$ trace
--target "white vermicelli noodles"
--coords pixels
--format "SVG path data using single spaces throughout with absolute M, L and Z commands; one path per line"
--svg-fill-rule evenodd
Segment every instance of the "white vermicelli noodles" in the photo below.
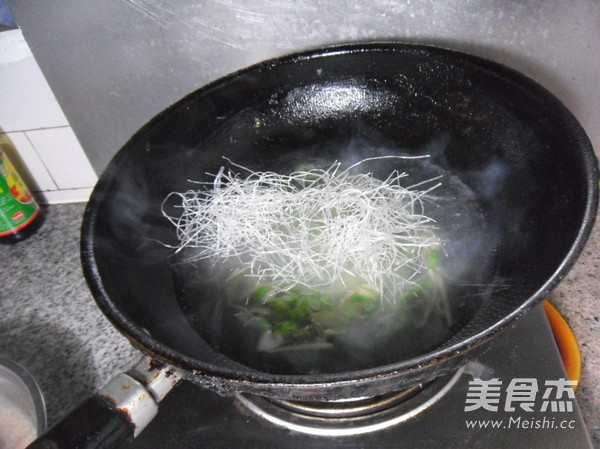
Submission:
M 181 215 L 175 216 L 162 212 L 176 226 L 179 248 L 196 248 L 193 259 L 208 259 L 214 262 L 237 260 L 246 271 L 244 275 L 256 278 L 257 283 L 267 282 L 283 291 L 299 285 L 311 290 L 343 289 L 347 283 L 365 283 L 376 289 L 382 299 L 393 302 L 402 291 L 417 284 L 423 272 L 427 270 L 426 254 L 440 245 L 433 222 L 424 212 L 424 203 L 434 185 L 425 190 L 417 190 L 419 186 L 432 184 L 434 179 L 411 187 L 403 187 L 400 181 L 408 175 L 394 170 L 385 180 L 377 179 L 370 174 L 355 174 L 349 169 L 341 170 L 339 161 L 327 168 L 299 170 L 287 175 L 270 172 L 257 172 L 249 170 L 246 176 L 221 168 L 207 188 L 172 194 L 181 198 Z

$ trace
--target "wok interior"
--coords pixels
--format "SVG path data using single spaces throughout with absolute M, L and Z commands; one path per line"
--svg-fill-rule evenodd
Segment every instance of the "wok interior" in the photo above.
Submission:
M 292 58 L 258 66 L 195 92 L 154 119 L 131 139 L 106 169 L 92 197 L 89 227 L 96 273 L 91 283 L 100 305 L 121 330 L 134 335 L 149 350 L 188 360 L 210 372 L 232 369 L 239 372 L 270 371 L 219 355 L 193 328 L 180 307 L 168 260 L 173 250 L 164 244 L 176 244 L 174 229 L 161 215 L 161 202 L 171 192 L 193 188 L 187 180 L 206 181 L 224 164 L 223 156 L 252 169 L 288 173 L 306 160 L 355 160 L 387 154 L 429 155 L 428 164 L 444 175 L 443 182 L 461 187 L 447 190 L 453 201 L 468 202 L 481 218 L 481 237 L 463 257 L 470 265 L 486 267 L 476 277 L 477 282 L 495 284 L 483 300 L 459 300 L 457 321 L 445 341 L 409 356 L 436 356 L 447 347 L 460 347 L 501 322 L 526 303 L 540 299 L 539 292 L 557 273 L 576 241 L 589 206 L 589 170 L 582 147 L 587 143 L 575 121 L 554 98 L 515 73 L 464 55 L 420 47 L 386 46 L 365 51 L 333 52 L 311 57 Z M 411 181 L 429 175 L 428 170 L 415 169 Z M 384 364 L 406 363 L 401 353 Z

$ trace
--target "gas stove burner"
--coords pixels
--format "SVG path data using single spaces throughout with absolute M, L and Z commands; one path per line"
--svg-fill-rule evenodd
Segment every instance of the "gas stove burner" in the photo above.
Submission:
M 391 393 L 374 398 L 326 403 L 313 403 L 276 400 L 246 395 L 224 396 L 184 380 L 161 403 L 158 415 L 138 437 L 123 445 L 122 449 L 144 449 L 158 447 L 162 449 L 195 449 L 201 447 L 260 449 L 367 449 L 378 447 L 393 449 L 436 449 L 442 447 L 457 447 L 473 449 L 493 449 L 542 447 L 546 449 L 580 448 L 593 449 L 576 401 L 572 412 L 536 414 L 537 418 L 572 420 L 573 426 L 567 429 L 525 428 L 514 426 L 495 430 L 485 427 L 470 427 L 466 421 L 518 420 L 529 423 L 531 414 L 525 410 L 505 411 L 500 403 L 498 411 L 479 410 L 471 412 L 464 411 L 472 379 L 479 377 L 497 378 L 507 384 L 513 378 L 535 378 L 539 382 L 566 377 L 543 307 L 536 307 L 487 350 L 458 372 L 403 392 Z
M 378 396 L 343 400 L 325 401 L 320 402 L 314 401 L 294 401 L 271 399 L 270 402 L 291 412 L 309 417 L 316 417 L 338 419 L 343 419 L 357 417 L 361 417 L 379 412 L 390 408 L 406 400 L 411 397 L 424 387 L 420 384 L 401 391 Z
M 242 407 L 274 425 L 305 434 L 320 436 L 354 436 L 382 430 L 404 422 L 417 415 L 438 401 L 456 384 L 463 373 L 464 367 L 452 375 L 441 377 L 425 385 L 420 384 L 398 392 L 390 393 L 370 398 L 360 398 L 349 400 L 318 402 L 307 402 L 279 400 L 244 394 L 238 394 L 236 398 Z

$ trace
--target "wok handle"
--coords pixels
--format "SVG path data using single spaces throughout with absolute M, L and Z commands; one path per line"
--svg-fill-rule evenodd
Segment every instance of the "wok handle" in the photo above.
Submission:
M 166 396 L 182 377 L 178 371 L 149 357 L 146 357 L 127 373 L 119 373 L 95 395 L 85 401 L 62 420 L 30 445 L 26 449 L 107 449 L 120 447 L 128 440 L 138 435 L 152 420 L 158 412 L 158 403 Z
M 29 449 L 106 449 L 119 447 L 134 436 L 134 428 L 120 412 L 113 407 L 105 400 L 99 396 L 94 396 L 87 399 L 41 437 L 28 446 Z

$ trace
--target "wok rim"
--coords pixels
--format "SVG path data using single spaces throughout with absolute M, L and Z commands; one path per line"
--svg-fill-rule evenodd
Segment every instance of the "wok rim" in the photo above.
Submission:
M 235 389 L 250 391 L 273 387 L 309 390 L 328 390 L 334 387 L 340 387 L 358 382 L 362 384 L 378 383 L 390 378 L 399 378 L 420 372 L 428 367 L 461 357 L 493 339 L 500 333 L 512 325 L 552 291 L 572 268 L 583 249 L 593 228 L 598 207 L 598 162 L 591 143 L 582 126 L 561 101 L 545 88 L 525 75 L 500 63 L 459 51 L 433 45 L 398 42 L 379 42 L 375 41 L 344 44 L 312 49 L 267 60 L 250 66 L 220 78 L 190 93 L 154 117 L 132 136 L 111 160 L 108 167 L 118 164 L 126 149 L 158 120 L 171 112 L 193 95 L 199 95 L 241 75 L 275 66 L 297 62 L 308 59 L 331 57 L 374 51 L 420 51 L 453 56 L 520 83 L 524 89 L 544 98 L 565 122 L 575 139 L 585 170 L 587 193 L 583 218 L 577 234 L 569 250 L 555 271 L 533 295 L 523 301 L 520 306 L 483 331 L 450 345 L 407 360 L 372 368 L 336 373 L 308 374 L 273 374 L 249 368 L 243 374 L 232 368 L 208 363 L 186 355 L 156 340 L 124 313 L 111 299 L 105 288 L 94 253 L 94 232 L 99 206 L 103 201 L 110 178 L 101 175 L 91 195 L 83 217 L 81 236 L 81 258 L 84 275 L 96 303 L 115 328 L 131 341 L 134 346 L 171 365 L 184 370 L 194 378 L 198 376 L 217 379 L 234 385 Z

